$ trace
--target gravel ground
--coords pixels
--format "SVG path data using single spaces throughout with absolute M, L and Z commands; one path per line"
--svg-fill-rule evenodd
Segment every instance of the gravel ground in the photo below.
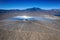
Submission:
M 47 22 L 38 21 L 40 22 L 35 21 L 37 22 L 29 21 L 24 21 L 26 22 L 20 21 L 7 21 L 3 22 L 0 22 L 0 40 L 60 40 L 60 31 L 59 27 L 60 29 L 59 23 L 56 22 L 58 21 L 51 22 L 49 22 L 51 23 Z

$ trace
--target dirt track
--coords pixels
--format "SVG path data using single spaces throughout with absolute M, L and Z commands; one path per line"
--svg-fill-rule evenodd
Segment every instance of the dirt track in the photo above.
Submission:
M 42 22 L 31 22 L 33 21 L 29 22 L 25 22 L 16 21 L 12 22 L 0 22 L 0 40 L 60 40 L 60 29 L 57 29 L 60 27 L 57 25 L 56 25 L 55 21 L 54 23 Z M 55 27 L 59 27 L 57 28 Z

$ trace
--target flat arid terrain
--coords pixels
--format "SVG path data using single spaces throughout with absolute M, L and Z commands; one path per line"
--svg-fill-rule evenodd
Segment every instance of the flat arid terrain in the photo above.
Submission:
M 60 23 L 58 22 L 57 24 L 56 21 L 52 22 L 50 22 L 38 21 L 32 22 L 34 21 L 24 21 L 26 22 L 20 21 L 1 21 L 0 24 L 0 40 L 60 40 Z
M 30 8 L 32 9 L 21 10 L 23 11 L 19 10 L 0 10 L 0 40 L 60 40 L 60 14 L 59 16 L 60 12 L 60 11 L 56 10 L 42 10 L 38 8 Z M 44 17 L 44 20 L 42 17 L 39 21 L 35 20 L 31 21 L 25 21 L 27 20 L 24 21 L 19 20 L 21 19 L 15 20 L 16 19 L 12 20 L 8 20 L 9 18 L 12 19 L 12 17 L 21 16 L 23 15 L 31 16 L 35 17 L 33 16 Z M 57 14 L 58 14 L 58 15 L 57 16 Z M 45 20 L 45 18 L 46 18 L 46 19 Z M 50 19 L 51 19 L 51 20 L 50 21 Z

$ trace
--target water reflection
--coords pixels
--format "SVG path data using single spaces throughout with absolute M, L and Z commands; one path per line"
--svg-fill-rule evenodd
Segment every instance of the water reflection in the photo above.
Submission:
M 39 21 L 46 21 L 50 22 L 54 20 L 42 17 L 31 17 L 27 18 L 19 17 L 15 16 L 17 17 L 14 17 L 6 19 L 7 20 L 15 21 L 16 20 L 27 20 L 25 19 L 29 20 L 33 20 L 34 22 L 34 20 Z

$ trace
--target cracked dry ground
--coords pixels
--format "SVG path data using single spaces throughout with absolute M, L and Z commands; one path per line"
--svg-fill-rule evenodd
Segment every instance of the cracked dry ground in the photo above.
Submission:
M 60 40 L 60 29 L 59 25 L 60 27 L 59 23 L 55 22 L 40 22 L 42 21 L 38 22 L 34 22 L 30 21 L 32 22 L 28 21 L 30 22 L 27 21 L 27 22 L 13 21 L 7 21 L 3 22 L 0 22 L 0 40 Z

